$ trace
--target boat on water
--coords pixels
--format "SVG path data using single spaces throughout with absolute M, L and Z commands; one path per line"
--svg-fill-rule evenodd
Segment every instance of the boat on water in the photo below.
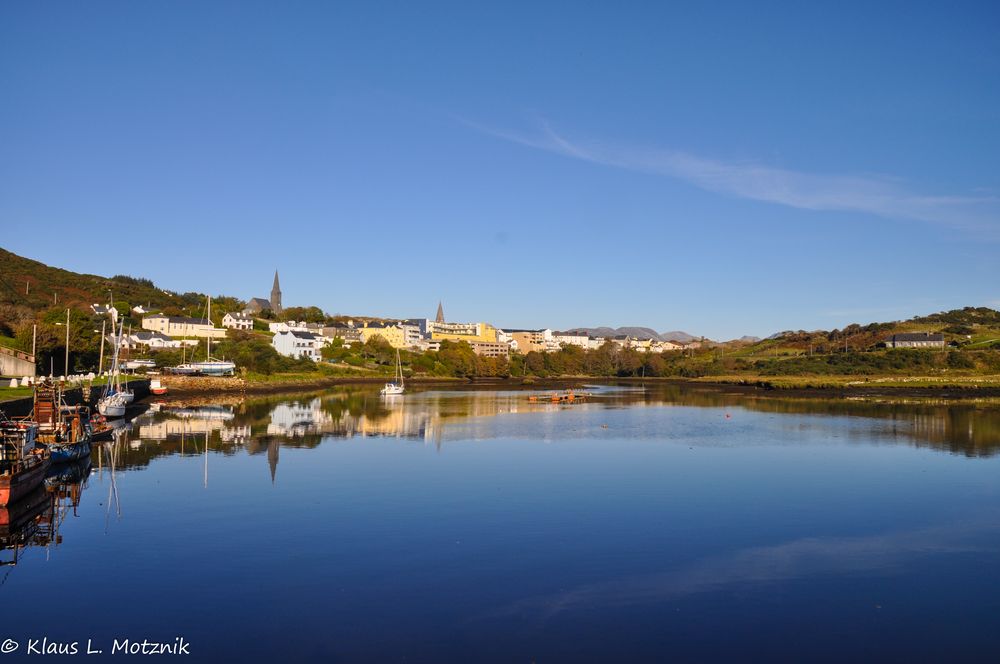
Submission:
M 396 396 L 404 394 L 405 390 L 399 351 L 397 348 L 397 364 L 393 382 L 386 383 L 380 392 L 381 396 Z
M 168 390 L 167 386 L 163 386 L 159 378 L 152 378 L 150 382 L 149 388 L 151 393 L 155 395 L 160 396 L 167 394 Z
M 115 341 L 110 377 L 102 395 L 97 404 L 99 413 L 106 418 L 118 418 L 124 416 L 127 406 L 134 399 L 134 395 L 127 387 L 123 388 L 121 384 L 121 368 L 119 354 L 124 323 L 122 323 Z
M 124 416 L 128 403 L 123 395 L 115 393 L 101 398 L 98 403 L 98 410 L 100 414 L 107 418 L 120 418 Z
M 32 422 L 10 420 L 0 411 L 0 506 L 5 506 L 16 502 L 40 485 L 51 462 L 49 451 L 36 447 L 38 425 Z
M 32 419 L 37 426 L 36 445 L 45 447 L 53 463 L 73 461 L 90 455 L 92 439 L 92 430 L 89 407 L 83 405 L 69 406 L 63 402 L 61 387 L 48 380 L 44 380 L 35 385 Z

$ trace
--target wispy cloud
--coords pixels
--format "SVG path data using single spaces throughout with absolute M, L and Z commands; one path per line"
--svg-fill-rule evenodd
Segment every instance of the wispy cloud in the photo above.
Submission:
M 977 231 L 1000 239 L 1000 198 L 992 195 L 963 196 L 922 194 L 909 190 L 897 179 L 881 176 L 805 173 L 752 162 L 718 160 L 676 150 L 647 148 L 595 141 L 572 140 L 554 130 L 545 122 L 537 132 L 528 133 L 498 129 L 460 118 L 462 122 L 484 133 L 525 146 L 607 166 L 660 175 L 685 181 L 706 190 L 737 197 L 773 203 L 801 209 L 861 212 L 886 218 L 915 220 Z

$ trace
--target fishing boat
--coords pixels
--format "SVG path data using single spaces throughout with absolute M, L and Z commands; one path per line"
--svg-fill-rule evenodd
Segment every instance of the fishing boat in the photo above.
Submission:
M 380 392 L 381 396 L 394 396 L 401 395 L 405 392 L 400 356 L 398 348 L 397 351 L 397 364 L 393 382 L 386 383 Z
M 53 463 L 73 461 L 90 455 L 92 432 L 89 407 L 83 405 L 69 406 L 63 403 L 61 389 L 48 380 L 44 380 L 35 386 L 32 419 L 38 428 L 35 443 L 47 449 Z
M 15 502 L 28 494 L 41 483 L 47 469 L 52 461 L 47 450 L 35 448 L 38 426 L 33 422 L 13 421 L 0 412 L 0 506 L 5 506 Z
M 161 383 L 160 379 L 156 378 L 150 380 L 150 384 L 149 388 L 151 393 L 158 396 L 164 395 L 168 393 L 168 388 Z

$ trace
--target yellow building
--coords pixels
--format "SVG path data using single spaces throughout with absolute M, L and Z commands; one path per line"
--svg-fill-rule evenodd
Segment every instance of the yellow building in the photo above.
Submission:
M 431 331 L 431 339 L 437 341 L 465 341 L 471 344 L 475 342 L 486 343 L 497 343 L 497 329 L 488 323 L 449 323 L 435 322 L 430 325 Z
M 380 336 L 394 348 L 407 348 L 404 330 L 396 325 L 376 323 L 367 323 L 364 327 L 357 328 L 362 342 L 368 342 L 373 336 Z

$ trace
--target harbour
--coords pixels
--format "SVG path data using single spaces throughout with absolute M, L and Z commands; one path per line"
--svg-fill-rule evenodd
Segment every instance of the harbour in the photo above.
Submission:
M 1000 421 L 991 402 L 891 403 L 762 398 L 683 386 L 587 384 L 588 398 L 571 404 L 529 399 L 530 391 L 408 387 L 404 395 L 386 400 L 375 385 L 259 397 L 146 398 L 107 442 L 96 443 L 87 463 L 64 466 L 11 511 L 3 545 L 9 563 L 0 596 L 24 608 L 25 618 L 12 617 L 11 630 L 29 631 L 44 599 L 83 561 L 112 555 L 115 584 L 90 584 L 87 616 L 53 629 L 50 639 L 112 641 L 125 628 L 162 642 L 183 634 L 196 661 L 258 657 L 411 659 L 654 658 L 668 649 L 675 660 L 774 656 L 773 644 L 781 642 L 799 659 L 850 659 L 872 648 L 915 658 L 959 643 L 961 658 L 976 659 L 997 645 L 987 622 L 1000 566 L 1000 532 L 992 515 L 1000 513 L 995 477 L 1000 463 Z M 157 601 L 122 622 L 117 585 L 140 587 Z M 908 629 L 925 614 L 943 610 L 959 617 L 947 629 L 915 636 Z M 239 634 L 274 627 L 274 612 L 296 616 L 265 644 L 243 642 Z M 189 587 L 202 587 L 214 609 L 192 607 Z M 98 617 L 110 612 L 119 618 L 114 628 Z M 852 638 L 825 639 L 831 629 Z

